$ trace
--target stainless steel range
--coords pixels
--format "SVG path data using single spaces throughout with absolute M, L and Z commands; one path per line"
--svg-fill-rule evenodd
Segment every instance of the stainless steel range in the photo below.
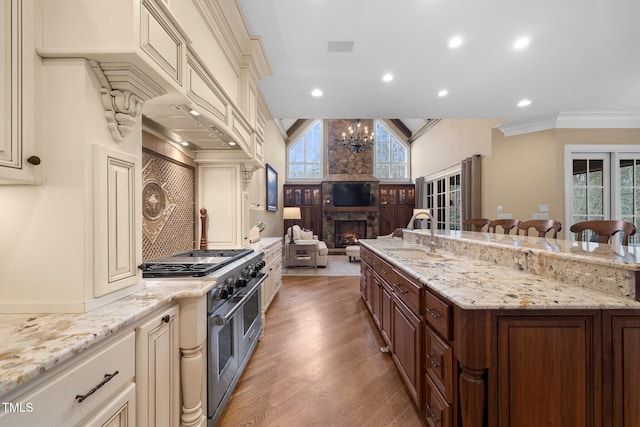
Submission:
M 207 353 L 207 364 L 208 426 L 213 427 L 219 418 L 248 361 L 256 346 L 262 330 L 261 307 L 261 286 L 268 275 L 260 271 L 265 265 L 262 252 L 255 253 L 251 248 L 238 250 L 199 250 L 187 252 L 144 263 L 141 267 L 145 278 L 196 277 L 204 277 L 210 275 L 216 279 L 216 286 L 209 291 L 207 297 L 208 318 Z
M 200 277 L 208 275 L 237 260 L 253 253 L 253 249 L 248 248 L 246 249 L 227 249 L 205 250 L 195 250 L 176 254 L 143 263 L 140 267 L 143 273 L 143 278 L 180 277 Z

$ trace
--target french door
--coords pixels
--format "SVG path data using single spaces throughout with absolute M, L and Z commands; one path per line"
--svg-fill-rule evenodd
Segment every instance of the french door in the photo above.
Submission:
M 565 235 L 572 240 L 576 237 L 569 231 L 570 225 L 580 221 L 610 219 L 618 219 L 633 223 L 640 229 L 640 146 L 634 145 L 627 146 L 565 146 L 565 192 L 566 196 L 565 221 Z M 639 241 L 637 234 L 629 239 L 629 245 L 637 245 Z M 618 234 L 616 243 L 620 243 L 620 238 Z
M 461 230 L 461 175 L 459 170 L 449 174 L 425 182 L 425 195 L 426 207 L 432 210 L 436 225 L 436 230 Z

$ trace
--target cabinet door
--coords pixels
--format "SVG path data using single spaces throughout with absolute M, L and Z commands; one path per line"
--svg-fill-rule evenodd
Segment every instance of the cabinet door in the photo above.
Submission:
M 389 287 L 384 283 L 383 283 L 380 302 L 381 306 L 380 314 L 381 316 L 381 334 L 392 352 L 393 350 L 392 342 L 391 335 L 392 337 L 393 318 L 392 314 L 393 308 L 393 294 Z
M 371 298 L 372 315 L 373 319 L 378 327 L 381 328 L 381 304 L 382 284 L 382 280 L 375 272 L 372 276 L 373 282 Z
M 391 233 L 395 230 L 397 223 L 397 206 L 381 206 L 380 209 L 379 234 L 382 235 L 386 235 Z M 401 227 L 405 227 L 407 225 L 406 223 Z
M 136 328 L 136 344 L 137 348 L 136 367 L 137 399 L 138 403 L 137 420 L 137 426 L 170 426 L 179 425 L 180 420 L 179 371 L 180 356 L 179 343 L 179 327 L 178 306 L 173 306 L 152 316 L 151 320 Z
M 417 407 L 421 410 L 423 405 L 422 393 L 422 383 L 423 377 L 422 368 L 422 333 L 423 325 L 419 318 L 414 315 L 402 302 L 394 298 L 393 305 L 393 331 L 392 335 L 393 347 L 393 351 L 392 355 L 395 363 Z
M 598 344 L 593 341 L 593 317 L 505 317 L 498 319 L 497 378 L 498 402 L 498 426 L 538 427 L 542 425 L 557 426 L 589 426 L 600 425 L 595 419 L 598 391 L 595 384 L 600 375 Z
M 34 122 L 38 122 L 35 116 L 36 71 L 34 33 L 34 26 L 37 26 L 32 1 L 5 0 L 0 8 L 0 23 L 3 29 L 0 34 L 0 101 L 3 105 L 0 109 L 0 184 L 13 183 L 37 184 L 41 181 L 40 145 L 37 141 Z
M 612 319 L 613 349 L 613 427 L 625 427 L 640 426 L 640 364 L 638 359 L 640 354 L 640 317 L 618 317 Z
M 95 275 L 95 296 L 99 297 L 137 283 L 141 280 L 141 273 L 137 266 L 141 263 L 142 251 L 140 244 L 142 238 L 141 221 L 142 214 L 140 192 L 140 158 L 95 144 L 94 149 L 94 211 L 95 249 L 94 253 Z

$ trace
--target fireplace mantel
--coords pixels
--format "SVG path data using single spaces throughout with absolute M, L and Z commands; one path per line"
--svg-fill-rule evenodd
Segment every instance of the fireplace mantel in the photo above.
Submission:
M 333 206 L 328 206 L 324 208 L 325 213 L 338 212 L 378 212 L 378 206 L 337 206 L 339 207 Z

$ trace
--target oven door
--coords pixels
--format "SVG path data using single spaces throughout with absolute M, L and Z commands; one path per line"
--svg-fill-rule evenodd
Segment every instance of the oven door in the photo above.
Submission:
M 241 312 L 242 327 L 239 327 L 240 359 L 243 368 L 246 363 L 248 357 L 255 346 L 261 334 L 262 328 L 261 303 L 261 286 L 268 275 L 260 273 L 256 279 L 255 286 L 251 286 L 251 290 L 247 295 L 245 301 L 242 305 Z
M 222 325 L 218 317 L 210 315 L 208 321 L 208 365 L 207 369 L 208 393 L 208 413 L 213 414 L 217 411 L 237 373 L 240 366 L 240 346 L 238 340 L 238 318 L 237 314 L 232 314 Z
M 208 413 L 214 423 L 246 364 L 250 355 L 258 340 L 262 329 L 261 306 L 261 286 L 268 275 L 262 273 L 249 282 L 246 287 L 237 292 L 221 307 L 208 317 L 208 371 L 207 375 L 208 387 Z

